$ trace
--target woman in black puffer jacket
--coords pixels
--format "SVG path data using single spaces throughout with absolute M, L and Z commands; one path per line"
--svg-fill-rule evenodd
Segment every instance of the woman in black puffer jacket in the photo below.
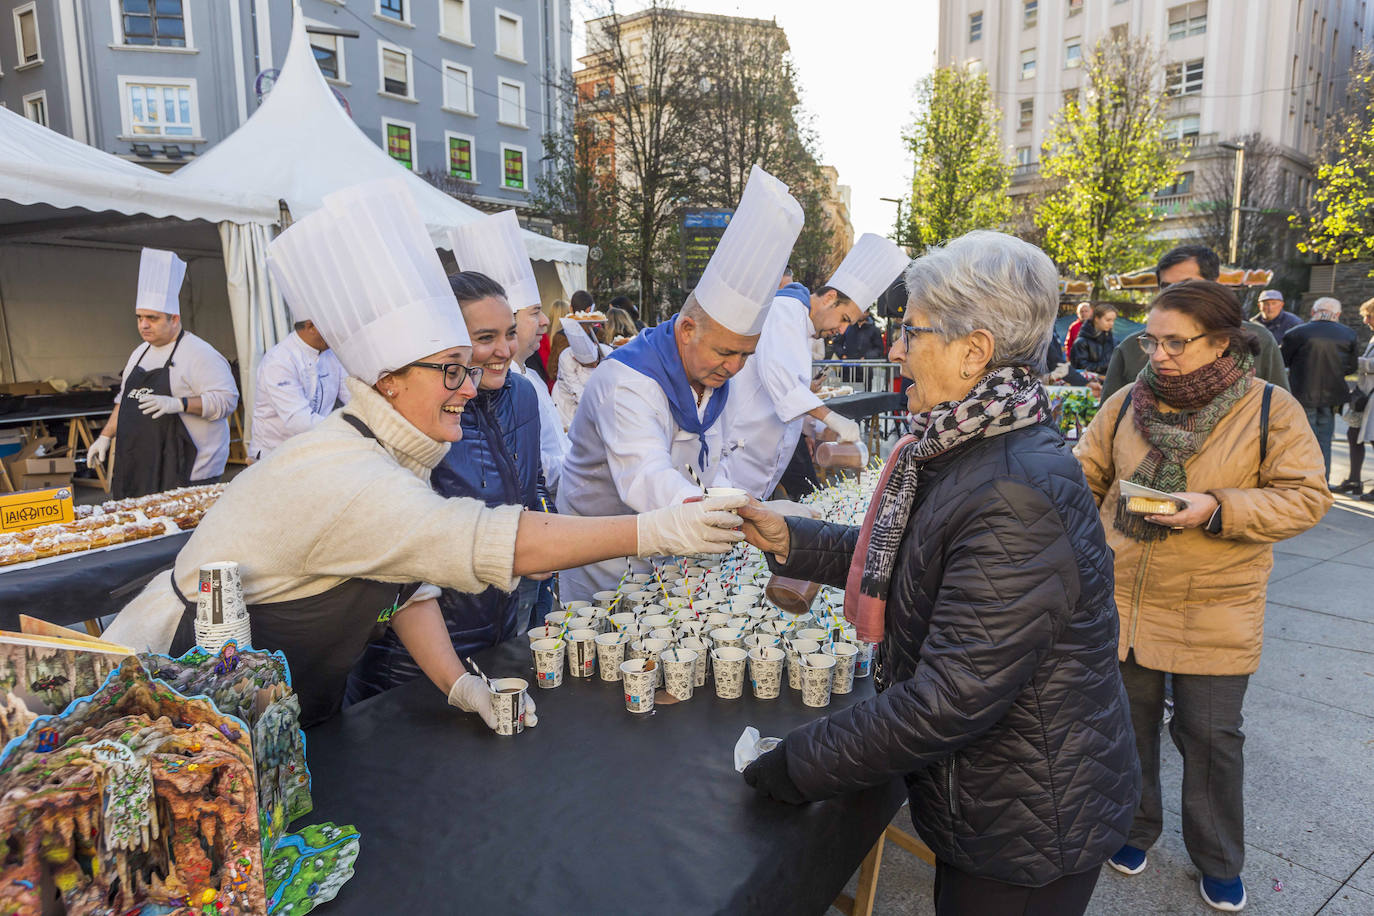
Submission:
M 1037 380 L 1057 305 L 1057 276 L 1051 261 L 1035 247 L 999 233 L 973 232 L 915 261 L 906 274 L 909 308 L 890 357 L 904 366 L 915 433 L 894 447 L 862 529 L 777 515 L 760 508 L 742 510 L 749 539 L 768 553 L 775 572 L 847 588 L 846 612 L 864 639 L 879 641 L 878 696 L 794 731 L 745 771 L 746 780 L 763 794 L 798 804 L 904 777 L 916 829 L 937 856 L 937 913 L 1084 912 L 1102 863 L 1123 844 L 1139 797 L 1140 781 L 1127 700 L 1119 674 L 1112 565 L 1094 500 L 1076 460 L 1051 422 L 1047 396 Z
M 1117 343 L 1113 334 L 1113 326 L 1118 312 L 1110 306 L 1100 303 L 1094 306 L 1092 318 L 1083 326 L 1070 351 L 1070 363 L 1071 369 L 1105 375 Z

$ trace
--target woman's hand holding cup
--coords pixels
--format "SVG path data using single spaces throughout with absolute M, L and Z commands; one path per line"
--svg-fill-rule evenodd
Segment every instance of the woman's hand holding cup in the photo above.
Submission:
M 790 533 L 784 516 L 769 509 L 764 504 L 752 499 L 748 504 L 736 510 L 744 521 L 743 531 L 747 541 L 759 549 L 773 554 L 780 563 L 785 562 L 790 551 Z

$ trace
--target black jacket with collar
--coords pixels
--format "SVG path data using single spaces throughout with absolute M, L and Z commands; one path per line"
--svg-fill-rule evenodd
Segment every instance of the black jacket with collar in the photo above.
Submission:
M 1284 336 L 1281 347 L 1284 360 L 1288 367 L 1292 393 L 1305 408 L 1338 407 L 1344 404 L 1350 395 L 1344 377 L 1356 371 L 1360 350 L 1356 332 L 1335 320 L 1310 321 L 1288 331 Z

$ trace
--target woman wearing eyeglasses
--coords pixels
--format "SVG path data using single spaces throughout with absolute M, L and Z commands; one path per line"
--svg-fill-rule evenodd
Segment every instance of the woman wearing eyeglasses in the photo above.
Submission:
M 1129 696 L 1144 791 L 1127 841 L 1109 862 L 1119 872 L 1134 876 L 1145 868 L 1147 852 L 1161 834 L 1163 817 L 1159 756 L 1166 672 L 1173 675 L 1174 714 L 1169 731 L 1183 758 L 1182 829 L 1185 845 L 1200 874 L 1203 900 L 1221 911 L 1243 908 L 1242 704 L 1248 679 L 1259 663 L 1267 582 L 1272 565 L 1272 544 L 1313 527 L 1332 504 L 1320 451 L 1300 405 L 1288 392 L 1255 379 L 1254 359 L 1259 347 L 1232 292 L 1212 280 L 1188 280 L 1171 286 L 1154 299 L 1139 344 L 1150 360 L 1136 382 L 1107 399 L 1075 450 L 1096 499 L 1115 559 L 1115 596 L 1121 624 L 1118 657 Z M 1168 514 L 1132 514 L 1120 493 L 1121 480 L 1172 494 L 1184 507 Z
M 347 677 L 377 628 L 389 625 L 423 671 L 455 706 L 494 726 L 490 692 L 480 679 L 464 672 L 436 599 L 443 588 L 474 593 L 493 587 L 509 592 L 519 578 L 624 556 L 725 552 L 737 538 L 738 515 L 722 509 L 740 502 L 707 500 L 634 516 L 573 518 L 529 511 L 517 503 L 491 508 L 477 499 L 447 498 L 431 489 L 430 474 L 463 434 L 464 413 L 484 376 L 457 303 L 408 190 L 397 180 L 353 187 L 325 197 L 324 208 L 296 222 L 269 246 L 269 265 L 288 303 L 301 303 L 331 341 L 349 377 L 350 404 L 238 475 L 181 549 L 170 573 L 160 574 L 125 608 L 107 633 L 111 639 L 142 649 L 184 651 L 193 643 L 198 571 L 205 564 L 227 560 L 239 563 L 254 647 L 285 652 L 306 725 L 326 719 L 340 709 Z

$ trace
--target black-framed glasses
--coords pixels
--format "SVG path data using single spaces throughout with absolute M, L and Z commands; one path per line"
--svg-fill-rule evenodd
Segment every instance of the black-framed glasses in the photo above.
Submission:
M 918 334 L 923 333 L 938 333 L 938 330 L 932 327 L 922 326 L 914 326 L 903 323 L 900 327 L 901 328 L 902 342 L 904 349 L 909 348 L 911 340 Z
M 458 363 L 446 363 L 412 362 L 410 366 L 435 369 L 442 372 L 445 388 L 454 391 L 461 389 L 465 379 L 470 379 L 476 388 L 479 384 L 485 370 L 481 367 L 468 367 Z
M 1208 332 L 1185 339 L 1175 338 L 1167 338 L 1160 340 L 1143 334 L 1137 338 L 1142 351 L 1147 355 L 1152 355 L 1158 347 L 1162 346 L 1167 355 L 1176 356 L 1182 355 L 1189 344 L 1199 339 L 1209 336 Z

